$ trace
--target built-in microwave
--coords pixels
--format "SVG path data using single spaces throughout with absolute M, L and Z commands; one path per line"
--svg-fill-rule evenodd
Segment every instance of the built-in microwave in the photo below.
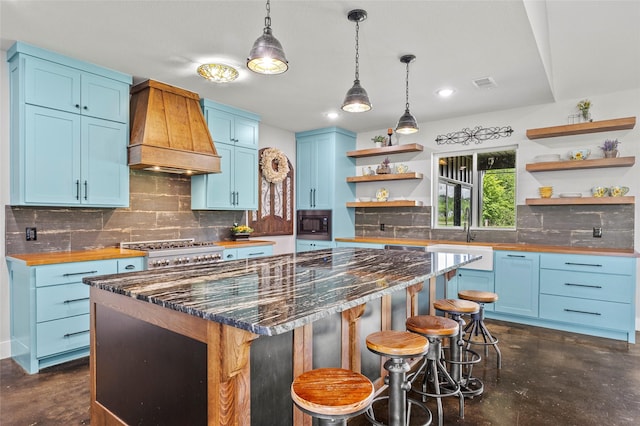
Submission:
M 331 240 L 331 210 L 298 210 L 297 215 L 297 239 L 303 239 L 326 240 Z

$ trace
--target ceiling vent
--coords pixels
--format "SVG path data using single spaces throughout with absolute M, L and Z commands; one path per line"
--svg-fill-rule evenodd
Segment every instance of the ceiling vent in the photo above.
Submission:
M 495 81 L 492 77 L 484 77 L 472 80 L 472 82 L 477 88 L 482 89 L 488 89 L 497 87 L 497 85 Z

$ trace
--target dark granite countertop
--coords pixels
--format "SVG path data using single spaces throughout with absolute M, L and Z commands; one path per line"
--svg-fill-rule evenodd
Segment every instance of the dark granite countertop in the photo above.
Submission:
M 84 278 L 85 283 L 103 290 L 117 293 L 205 319 L 229 325 L 261 335 L 281 334 L 334 313 L 343 311 L 450 271 L 480 257 L 465 254 L 437 253 L 350 248 L 341 248 L 223 262 L 211 265 L 181 267 Z

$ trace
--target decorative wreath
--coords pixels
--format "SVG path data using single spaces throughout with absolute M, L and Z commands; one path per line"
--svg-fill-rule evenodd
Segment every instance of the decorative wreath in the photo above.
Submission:
M 284 153 L 275 148 L 266 148 L 263 152 L 260 162 L 263 177 L 269 182 L 276 184 L 282 182 L 286 177 L 289 172 L 288 160 Z

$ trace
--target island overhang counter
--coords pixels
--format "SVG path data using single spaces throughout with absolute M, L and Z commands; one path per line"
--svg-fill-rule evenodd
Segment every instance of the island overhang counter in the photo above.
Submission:
M 259 372 L 278 376 L 282 364 L 291 364 L 282 381 L 290 384 L 292 378 L 315 367 L 314 351 L 322 352 L 313 330 L 313 323 L 322 324 L 329 317 L 338 315 L 340 339 L 332 346 L 341 367 L 361 371 L 361 320 L 367 306 L 378 306 L 378 329 L 392 328 L 391 310 L 399 310 L 392 300 L 398 294 L 406 294 L 406 309 L 401 312 L 403 318 L 420 312 L 418 298 L 426 281 L 431 301 L 434 296 L 436 278 L 478 258 L 474 255 L 346 248 L 234 261 L 199 267 L 185 267 L 87 278 L 83 281 L 91 286 L 91 425 L 145 423 L 231 425 L 256 425 L 269 414 L 260 409 L 251 416 L 251 403 L 279 392 L 272 385 L 260 391 L 252 390 L 250 363 L 251 344 L 262 335 L 266 345 L 277 342 L 260 354 L 260 360 L 269 358 Z M 278 424 L 311 424 L 308 416 L 294 409 L 287 413 L 279 412 Z M 277 357 L 280 336 L 285 336 L 290 347 L 289 360 Z M 288 393 L 278 397 L 288 400 Z

